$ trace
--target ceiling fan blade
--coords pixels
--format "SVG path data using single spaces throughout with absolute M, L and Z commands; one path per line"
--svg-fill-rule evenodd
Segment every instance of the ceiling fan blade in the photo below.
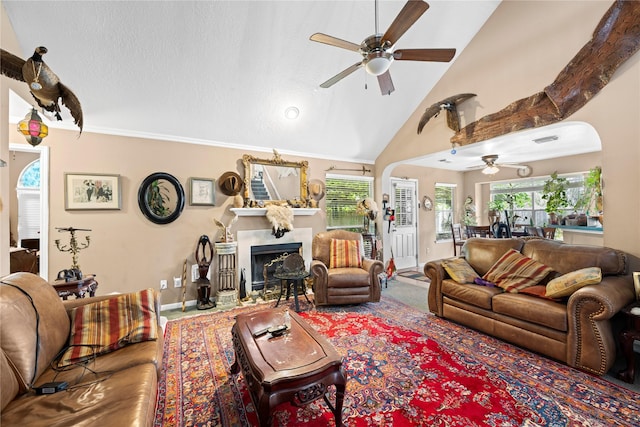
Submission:
M 511 168 L 520 169 L 525 167 L 525 165 L 512 164 L 496 163 L 495 166 L 500 167 Z
M 377 76 L 380 88 L 382 95 L 389 95 L 395 90 L 391 76 L 388 69 L 386 72 L 378 76 Z
M 399 60 L 426 61 L 441 62 L 450 62 L 455 55 L 456 49 L 450 48 L 452 49 L 398 49 L 393 52 L 394 59 Z
M 357 52 L 360 50 L 360 45 L 347 41 L 331 36 L 321 33 L 316 33 L 310 36 L 310 40 L 313 41 L 326 44 L 337 47 Z
M 396 17 L 382 38 L 382 42 L 388 42 L 392 47 L 398 40 L 419 18 L 429 7 L 427 3 L 421 0 L 409 0 Z
M 328 88 L 330 87 L 345 77 L 357 70 L 358 68 L 362 67 L 363 63 L 359 62 L 349 67 L 326 81 L 319 86 L 323 88 Z

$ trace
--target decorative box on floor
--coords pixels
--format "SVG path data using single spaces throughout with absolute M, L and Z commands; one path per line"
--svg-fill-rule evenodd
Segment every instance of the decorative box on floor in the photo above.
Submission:
M 237 242 L 225 242 L 221 243 L 215 243 L 215 251 L 218 257 L 217 262 L 218 293 L 217 298 L 217 307 L 223 309 L 236 307 L 238 304 L 238 296 L 236 283 L 237 271 L 236 260 Z

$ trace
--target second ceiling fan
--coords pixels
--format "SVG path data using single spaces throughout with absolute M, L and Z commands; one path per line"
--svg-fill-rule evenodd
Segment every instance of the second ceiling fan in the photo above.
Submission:
M 486 175 L 492 175 L 498 173 L 500 167 L 511 168 L 517 169 L 518 176 L 523 177 L 527 177 L 531 175 L 532 171 L 531 167 L 527 165 L 513 164 L 497 163 L 498 155 L 493 154 L 489 155 L 485 155 L 481 158 L 484 163 L 484 166 L 473 166 L 468 169 L 482 169 L 482 173 Z
M 456 49 L 392 49 L 401 36 L 416 22 L 429 7 L 427 3 L 421 0 L 409 0 L 383 35 L 378 32 L 378 4 L 375 0 L 375 34 L 366 38 L 360 45 L 321 33 L 314 33 L 309 40 L 361 53 L 363 60 L 349 67 L 320 85 L 323 88 L 328 88 L 363 66 L 368 73 L 377 76 L 382 95 L 387 95 L 394 91 L 394 86 L 389 71 L 389 67 L 394 60 L 404 60 L 442 62 L 450 62 L 456 53 Z

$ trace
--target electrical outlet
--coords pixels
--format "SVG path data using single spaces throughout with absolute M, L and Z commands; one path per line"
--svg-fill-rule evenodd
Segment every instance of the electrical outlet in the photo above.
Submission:
M 176 288 L 180 288 L 182 285 L 182 281 L 181 277 L 174 277 L 173 280 L 175 289 Z
M 160 288 L 161 290 L 166 289 L 167 289 L 168 285 L 168 284 L 167 280 L 161 280 L 160 283 Z

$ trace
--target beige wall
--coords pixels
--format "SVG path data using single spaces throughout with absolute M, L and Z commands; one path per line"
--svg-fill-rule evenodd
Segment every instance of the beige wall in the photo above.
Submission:
M 99 293 L 122 292 L 159 286 L 159 280 L 179 276 L 185 257 L 191 262 L 198 237 L 203 233 L 213 237 L 217 231 L 211 218 L 229 221 L 231 200 L 219 192 L 216 207 L 186 207 L 181 217 L 170 225 L 155 225 L 144 218 L 138 208 L 136 199 L 139 183 L 150 173 L 160 171 L 172 172 L 185 186 L 189 177 L 218 177 L 227 170 L 242 172 L 240 161 L 243 151 L 170 142 L 85 133 L 77 140 L 75 132 L 53 130 L 43 144 L 50 146 L 50 242 L 61 237 L 54 227 L 91 228 L 92 246 L 81 253 L 79 261 L 83 271 L 98 273 Z M 610 5 L 610 1 L 507 1 L 502 3 L 480 32 L 378 158 L 373 172 L 376 177 L 376 200 L 381 200 L 383 171 L 387 166 L 406 159 L 449 148 L 452 131 L 447 128 L 442 114 L 428 123 L 421 135 L 416 135 L 417 123 L 425 107 L 454 93 L 471 92 L 479 95 L 461 107 L 463 124 L 499 110 L 513 101 L 530 95 L 548 85 L 587 41 L 598 22 Z M 620 68 L 607 87 L 568 120 L 581 120 L 592 124 L 601 137 L 603 148 L 600 158 L 603 170 L 605 223 L 604 243 L 640 257 L 640 197 L 640 178 L 638 165 L 640 161 L 640 55 L 636 54 Z M 116 173 L 122 176 L 123 203 L 121 211 L 64 211 L 64 172 Z M 419 178 L 420 199 L 436 181 L 455 180 L 461 187 L 460 197 L 474 193 L 477 173 L 455 174 L 443 171 L 393 166 L 389 174 Z M 420 261 L 450 254 L 448 246 L 434 246 L 429 213 L 420 210 Z M 0 76 L 0 123 L 8 123 L 8 86 L 28 99 L 24 85 Z M 360 164 L 310 159 L 310 179 L 323 179 L 327 168 L 359 168 Z M 49 278 L 70 265 L 70 256 L 50 248 Z M 0 130 L 0 157 L 8 157 L 8 142 L 23 143 L 12 127 L 3 125 Z M 312 217 L 296 217 L 295 227 L 311 227 L 315 233 L 326 226 L 323 210 Z M 18 51 L 6 19 L 2 13 L 2 48 Z M 234 231 L 259 227 L 268 228 L 265 218 L 243 218 L 234 227 Z M 582 165 L 571 166 L 563 158 L 544 166 L 533 165 L 534 170 L 587 169 Z M 1 168 L 0 194 L 5 202 L 9 191 L 8 171 Z M 163 293 L 163 304 L 180 301 L 179 290 L 170 288 Z M 4 206 L 0 239 L 8 241 L 8 209 Z M 0 274 L 8 272 L 7 250 L 3 244 Z M 195 289 L 190 285 L 187 299 L 195 299 Z M 270 153 L 248 153 L 261 157 L 271 157 Z M 293 156 L 283 155 L 286 159 L 304 160 Z
M 556 1 L 550 2 L 504 0 L 477 35 L 378 158 L 376 162 L 377 177 L 383 176 L 386 167 L 403 160 L 450 148 L 450 138 L 454 133 L 447 127 L 443 116 L 431 120 L 420 135 L 416 134 L 417 123 L 426 107 L 452 94 L 468 92 L 476 93 L 477 97 L 462 104 L 461 113 L 463 125 L 504 108 L 510 103 L 539 91 L 552 82 L 561 70 L 590 38 L 595 26 L 613 2 L 607 1 Z M 640 175 L 638 166 L 640 157 L 640 54 L 635 54 L 618 70 L 609 84 L 584 107 L 567 120 L 587 122 L 595 128 L 602 141 L 601 165 L 603 169 L 604 193 L 604 244 L 624 250 L 636 257 L 640 257 L 640 205 Z M 546 166 L 546 170 L 584 169 L 583 165 L 570 165 L 562 158 Z M 464 194 L 473 191 L 477 173 L 466 173 Z
M 79 139 L 76 132 L 54 129 L 42 144 L 50 147 L 50 184 L 49 263 L 48 280 L 54 280 L 58 271 L 71 266 L 71 255 L 56 250 L 54 241 L 68 242 L 69 235 L 59 233 L 55 227 L 91 228 L 91 233 L 77 232 L 81 242 L 87 233 L 92 237 L 90 247 L 80 252 L 79 263 L 83 273 L 97 273 L 100 294 L 131 291 L 147 287 L 158 287 L 161 279 L 169 281 L 169 287 L 162 295 L 164 304 L 181 301 L 181 291 L 172 287 L 172 277 L 180 277 L 184 260 L 191 264 L 195 262 L 194 253 L 199 236 L 206 234 L 214 241 L 220 237 L 212 218 L 216 218 L 227 224 L 232 218 L 232 199 L 216 189 L 216 206 L 190 206 L 188 202 L 188 181 L 191 176 L 218 179 L 225 171 L 236 171 L 243 177 L 244 171 L 241 160 L 243 153 L 270 160 L 274 153 L 255 152 L 175 142 L 85 133 Z M 64 176 L 66 172 L 82 173 L 117 174 L 121 176 L 122 209 L 114 211 L 66 211 L 64 201 Z M 153 224 L 143 216 L 137 204 L 137 194 L 140 183 L 152 172 L 166 172 L 175 176 L 184 187 L 187 199 L 183 213 L 175 222 L 164 225 Z M 362 164 L 303 158 L 281 154 L 285 160 L 298 161 L 309 160 L 309 179 L 325 179 L 325 170 L 333 166 L 337 168 L 360 168 Z M 325 229 L 325 216 L 322 210 L 312 216 L 295 216 L 295 228 L 310 227 L 315 233 Z M 231 230 L 269 229 L 270 225 L 265 217 L 240 217 Z M 196 299 L 196 287 L 188 282 L 187 300 Z M 11 143 L 24 144 L 20 135 L 12 132 L 9 137 Z M 319 207 L 324 208 L 324 198 Z

